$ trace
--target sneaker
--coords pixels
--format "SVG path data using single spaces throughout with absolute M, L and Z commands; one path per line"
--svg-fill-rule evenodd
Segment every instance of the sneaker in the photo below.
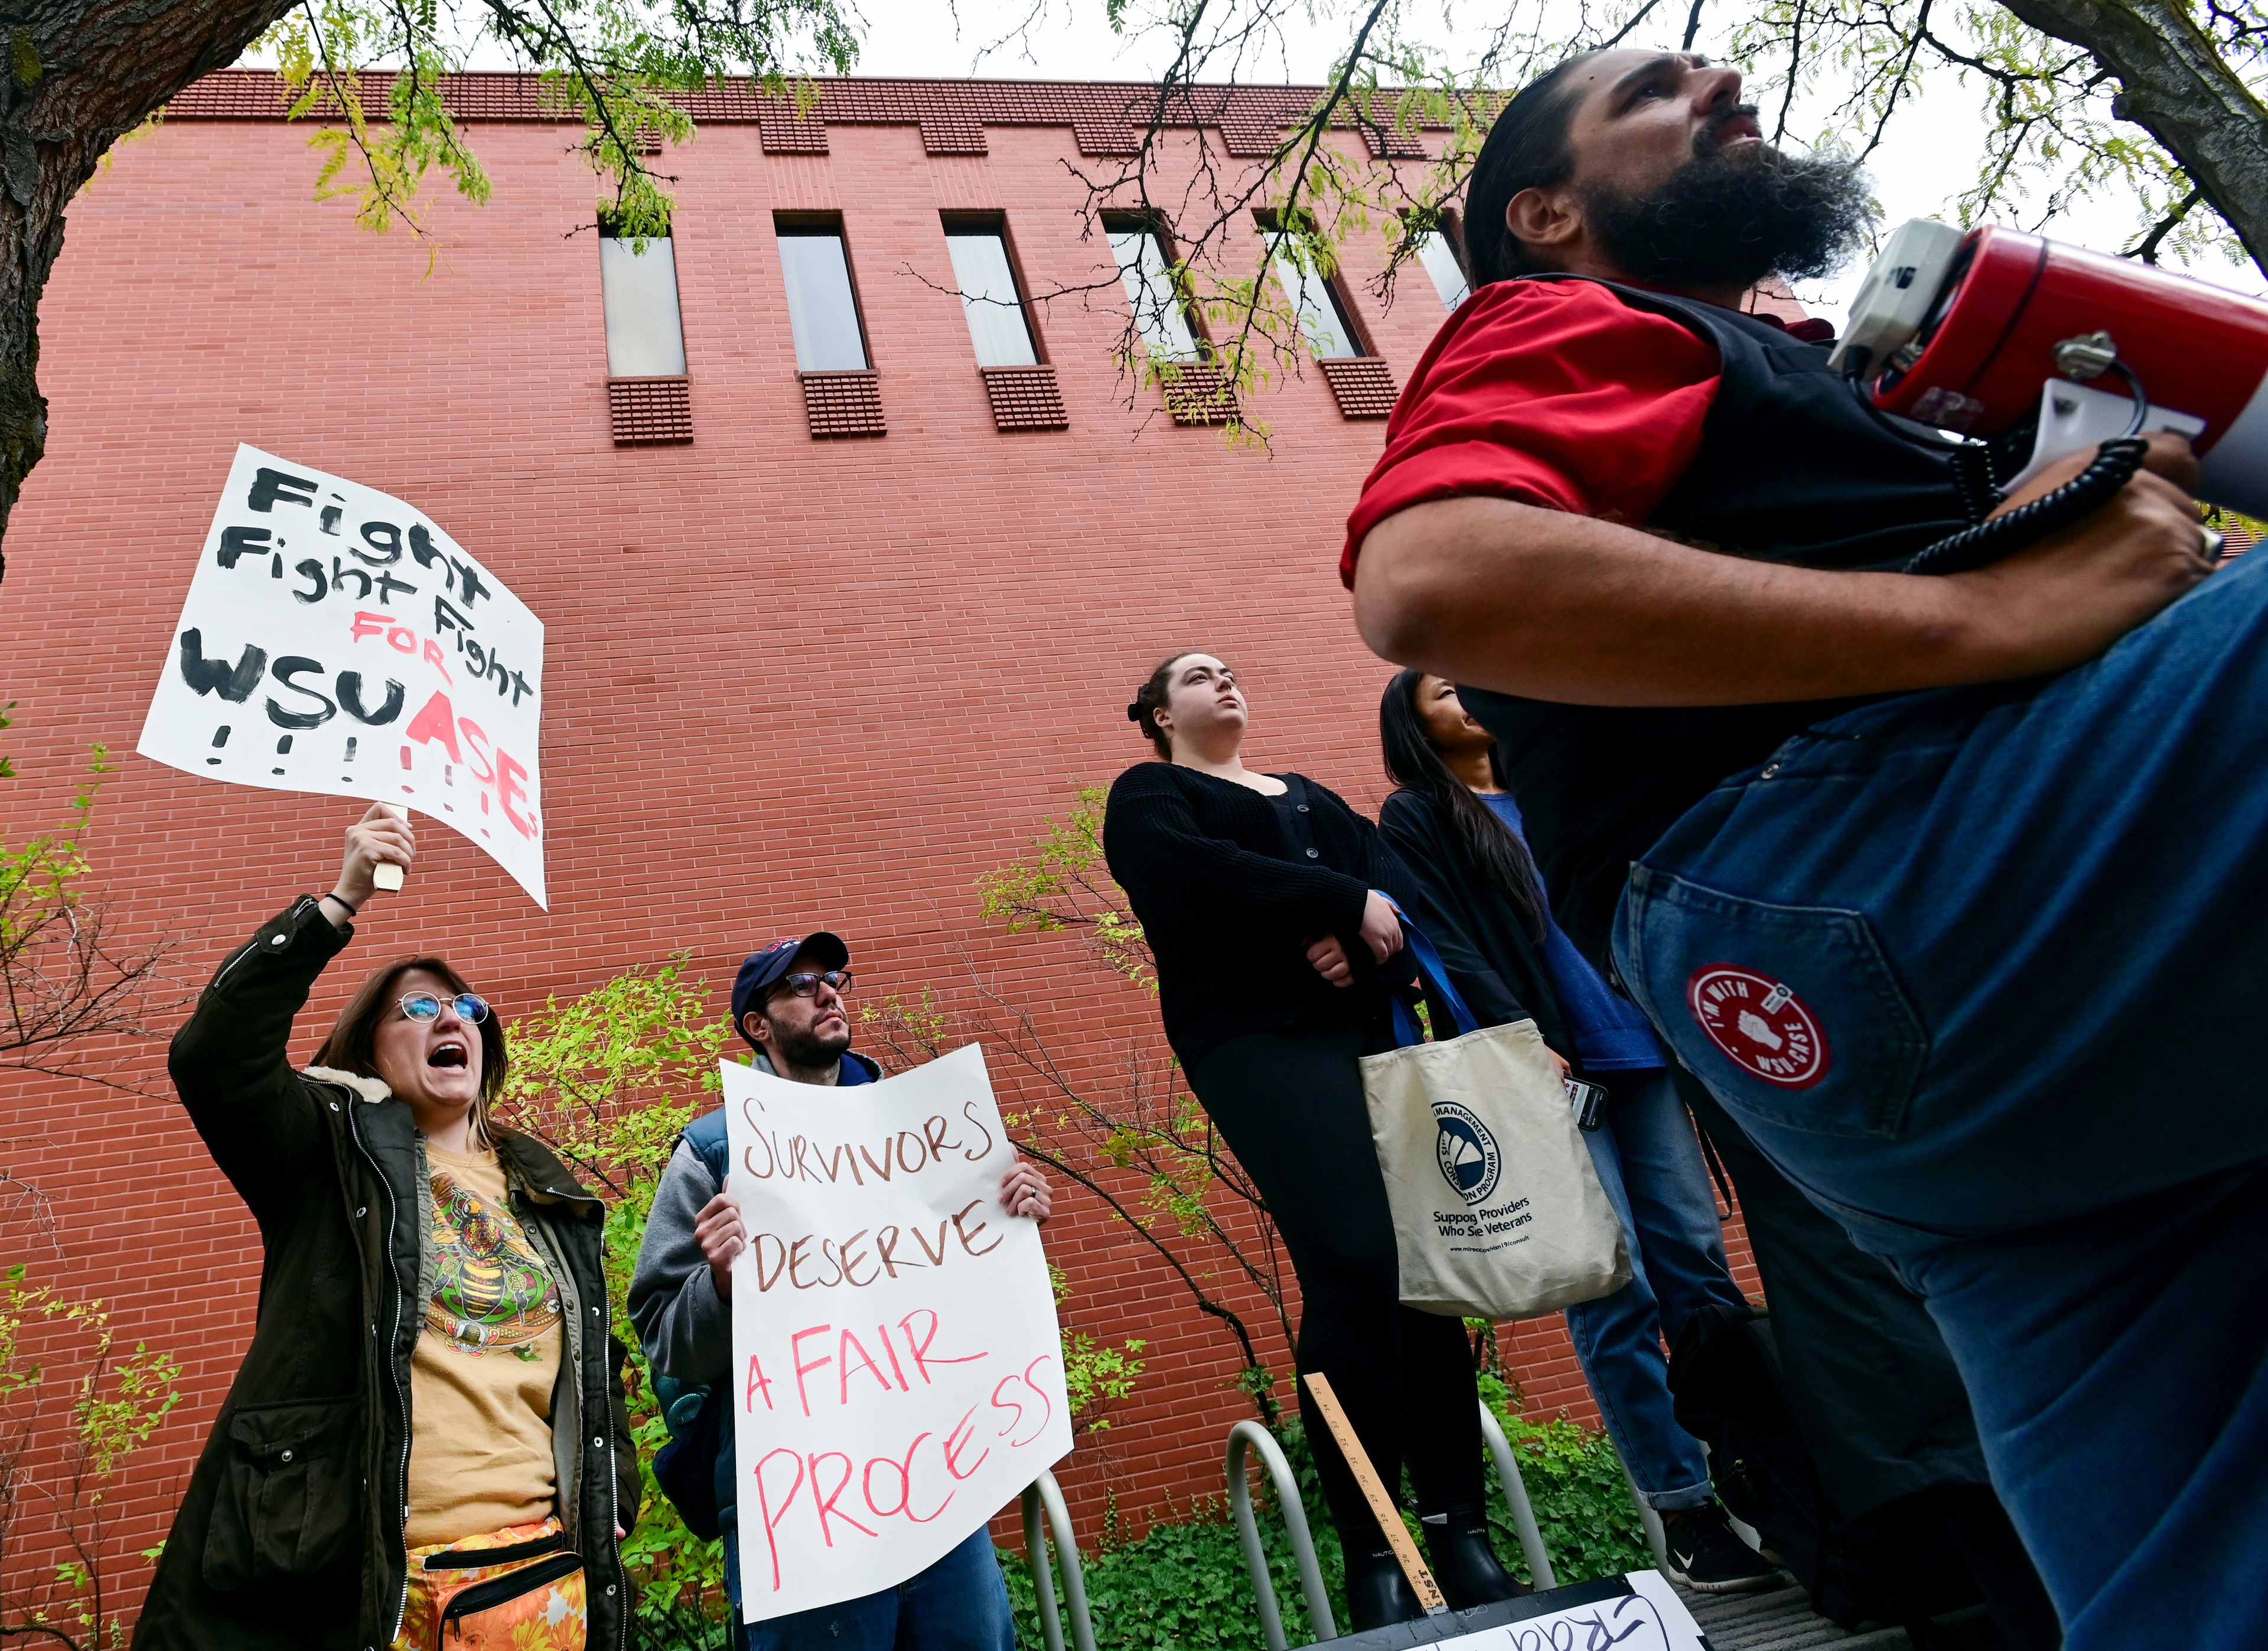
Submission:
M 1779 1567 L 1747 1545 L 1733 1529 L 1723 1508 L 1713 1501 L 1700 1508 L 1667 1511 L 1662 1515 L 1669 1565 L 1668 1574 L 1671 1581 L 1701 1593 L 1725 1594 L 1758 1590 L 1778 1584 L 1784 1575 Z

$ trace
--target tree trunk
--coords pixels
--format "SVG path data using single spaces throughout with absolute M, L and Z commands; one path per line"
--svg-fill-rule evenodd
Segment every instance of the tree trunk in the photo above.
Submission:
M 2001 0 L 2010 11 L 2034 28 L 2086 50 L 2122 84 L 2114 112 L 2144 127 L 2173 156 L 2235 232 L 2257 266 L 2268 274 L 2268 112 L 2248 89 L 2189 9 L 2176 0 Z
M 110 146 L 192 81 L 235 61 L 269 24 L 290 8 L 289 0 L 0 0 L 0 542 L 26 477 L 44 452 L 48 409 L 37 385 L 39 302 L 63 240 L 65 208 Z

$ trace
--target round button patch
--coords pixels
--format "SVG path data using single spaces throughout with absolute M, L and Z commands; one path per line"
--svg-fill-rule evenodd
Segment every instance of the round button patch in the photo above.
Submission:
M 1827 1039 L 1812 1013 L 1788 987 L 1748 969 L 1722 964 L 1705 965 L 1696 971 L 1688 982 L 1689 1006 L 1697 1024 L 1717 1048 L 1745 1071 L 1766 1082 L 1789 1089 L 1808 1088 L 1826 1076 L 1831 1059 Z

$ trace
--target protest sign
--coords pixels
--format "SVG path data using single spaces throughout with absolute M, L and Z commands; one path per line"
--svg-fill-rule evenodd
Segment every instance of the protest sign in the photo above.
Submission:
M 371 799 L 416 809 L 469 838 L 546 906 L 539 749 L 544 627 L 497 577 L 415 507 L 360 484 L 239 445 L 199 561 L 136 749 L 144 756 L 185 772 L 261 788 Z
M 1453 1615 L 1405 1625 L 1405 1644 L 1434 1651 L 1709 1651 L 1710 1643 L 1672 1587 L 1658 1572 L 1648 1570 L 1557 1588 L 1501 1605 L 1483 1607 L 1476 1613 L 1500 1618 L 1491 1627 L 1459 1633 Z
M 1071 1449 L 1071 1435 L 1052 1293 L 1036 1224 L 1000 1207 L 1000 1180 L 1013 1161 L 978 1047 L 971 1045 L 890 1080 L 848 1089 L 789 1082 L 729 1060 L 723 1064 L 732 1175 L 749 1238 L 733 1267 L 733 1368 L 725 1387 L 734 1407 L 743 1618 L 755 1622 L 866 1595 L 916 1576 L 976 1531 Z

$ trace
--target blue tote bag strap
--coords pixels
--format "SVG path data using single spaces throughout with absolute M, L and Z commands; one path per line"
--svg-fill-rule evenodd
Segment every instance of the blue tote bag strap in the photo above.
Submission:
M 1421 983 L 1433 1007 L 1448 1016 L 1448 1036 L 1461 1035 L 1478 1029 L 1478 1022 L 1453 984 L 1449 972 L 1434 943 L 1404 917 L 1403 922 L 1405 942 L 1418 968 Z M 1396 1046 L 1411 1046 L 1425 1040 L 1412 1009 L 1395 993 L 1392 997 L 1393 1026 Z

